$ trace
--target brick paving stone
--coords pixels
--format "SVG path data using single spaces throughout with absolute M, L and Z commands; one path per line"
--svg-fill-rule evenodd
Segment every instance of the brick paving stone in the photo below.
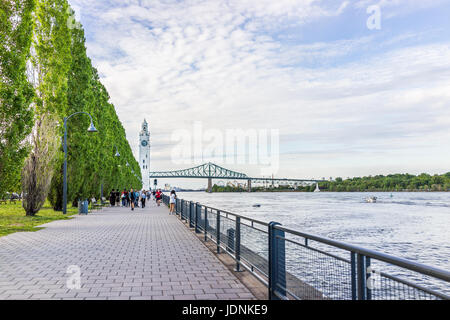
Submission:
M 174 300 L 174 297 L 172 296 L 152 296 L 152 300 Z
M 37 299 L 63 299 L 70 300 L 93 299 L 110 299 L 127 300 L 131 299 L 156 300 L 166 300 L 255 299 L 251 293 L 198 239 L 193 233 L 174 216 L 169 216 L 165 206 L 157 207 L 151 201 L 145 210 L 138 208 L 133 212 L 124 208 L 105 208 L 101 211 L 84 216 L 76 216 L 70 220 L 55 221 L 44 225 L 45 229 L 35 232 L 16 233 L 0 238 L 0 300 Z M 74 290 L 67 287 L 67 282 L 74 274 L 68 272 L 68 266 L 78 266 L 81 272 L 80 279 L 82 289 Z
M 218 300 L 218 299 L 217 295 L 213 294 L 197 294 L 199 295 L 195 295 L 197 301 L 198 300 Z

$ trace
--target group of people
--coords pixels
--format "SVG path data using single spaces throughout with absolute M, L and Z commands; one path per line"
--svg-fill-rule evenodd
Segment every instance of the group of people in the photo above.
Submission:
M 121 193 L 118 188 L 117 190 L 113 189 L 110 193 L 109 198 L 111 206 L 131 207 L 132 212 L 137 207 L 145 208 L 147 198 L 149 201 L 153 197 L 159 207 L 161 205 L 162 197 L 162 193 L 161 189 L 151 191 L 149 190 L 143 190 L 139 191 L 132 188 L 130 190 L 124 189 Z M 171 195 L 171 205 L 172 203 L 172 194 Z M 173 190 L 172 193 L 175 193 Z
M 109 198 L 111 206 L 131 207 L 132 211 L 136 207 L 145 208 L 147 198 L 150 199 L 151 195 L 150 191 L 143 190 L 139 191 L 132 188 L 129 190 L 125 189 L 121 192 L 117 189 L 118 190 L 113 189 L 110 194 Z

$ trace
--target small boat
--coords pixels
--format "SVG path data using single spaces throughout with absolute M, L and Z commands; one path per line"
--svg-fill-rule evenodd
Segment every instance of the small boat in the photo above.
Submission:
M 256 204 L 254 205 L 253 206 L 253 207 L 258 208 L 262 207 L 261 206 L 261 204 Z
M 377 201 L 377 197 L 370 197 L 366 199 L 366 202 L 369 203 L 376 203 Z
M 316 188 L 314 192 L 321 192 L 320 187 L 319 189 L 319 185 L 317 182 L 316 187 Z

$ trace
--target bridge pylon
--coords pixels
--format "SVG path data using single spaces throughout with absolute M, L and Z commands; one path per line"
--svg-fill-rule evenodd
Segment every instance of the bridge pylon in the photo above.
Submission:
M 208 187 L 207 191 L 208 193 L 212 193 L 212 186 L 213 188 L 212 183 L 212 178 L 208 178 Z

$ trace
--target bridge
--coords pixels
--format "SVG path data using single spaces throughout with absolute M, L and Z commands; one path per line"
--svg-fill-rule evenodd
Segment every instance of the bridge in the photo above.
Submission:
M 149 174 L 149 178 L 177 178 L 200 179 L 208 179 L 208 192 L 212 191 L 212 179 L 237 180 L 243 180 L 247 181 L 248 191 L 251 191 L 252 182 L 271 182 L 272 184 L 287 183 L 302 183 L 311 184 L 320 182 L 324 180 L 304 179 L 278 178 L 270 178 L 250 177 L 245 174 L 227 169 L 210 162 L 196 167 L 185 169 L 172 171 L 150 172 Z

